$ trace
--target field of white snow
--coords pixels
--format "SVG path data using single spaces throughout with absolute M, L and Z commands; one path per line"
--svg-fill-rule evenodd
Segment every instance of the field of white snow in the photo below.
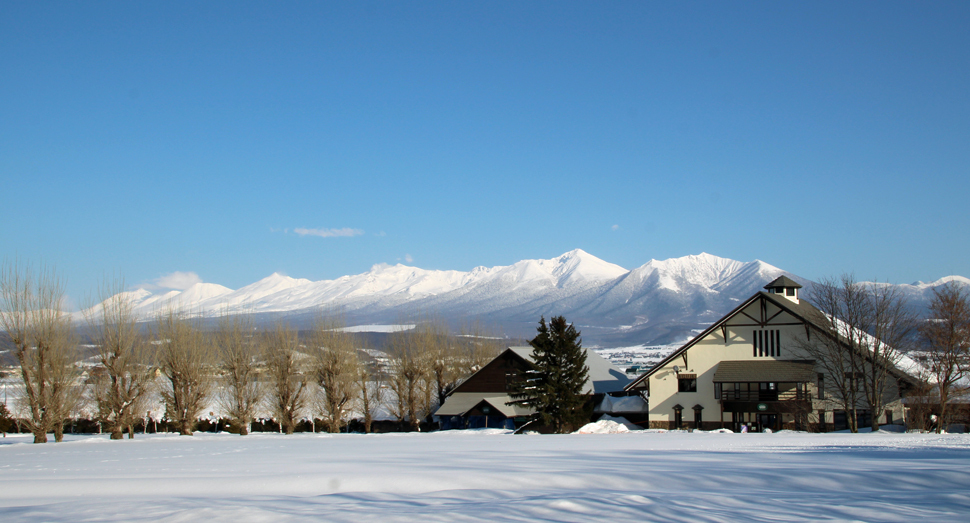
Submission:
M 102 436 L 68 436 L 65 443 L 32 445 L 28 436 L 14 435 L 0 440 L 0 521 L 392 521 L 807 521 L 830 520 L 875 521 L 970 521 L 970 435 L 867 434 L 751 434 L 634 432 L 617 434 L 514 435 L 492 430 L 381 435 L 257 434 L 244 437 L 226 434 L 150 435 L 115 443 Z

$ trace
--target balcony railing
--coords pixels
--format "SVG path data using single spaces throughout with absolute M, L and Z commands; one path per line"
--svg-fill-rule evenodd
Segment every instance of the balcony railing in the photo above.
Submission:
M 803 400 L 808 401 L 813 400 L 810 392 L 796 390 L 788 391 L 755 390 L 751 391 L 737 390 L 724 390 L 721 394 L 720 401 L 750 401 L 754 402 L 777 401 Z

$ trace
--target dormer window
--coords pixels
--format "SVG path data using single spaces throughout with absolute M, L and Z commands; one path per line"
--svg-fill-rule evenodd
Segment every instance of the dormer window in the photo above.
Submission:
M 798 289 L 802 287 L 802 286 L 793 280 L 785 276 L 781 276 L 764 287 L 771 294 L 782 295 L 791 301 L 798 303 Z

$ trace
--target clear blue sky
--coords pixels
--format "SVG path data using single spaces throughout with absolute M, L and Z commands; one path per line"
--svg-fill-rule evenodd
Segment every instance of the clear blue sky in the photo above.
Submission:
M 906 282 L 970 273 L 970 29 L 970 2 L 678 2 L 513 3 L 509 2 L 284 2 L 97 3 L 2 1 L 0 10 L 0 257 L 56 265 L 75 300 L 94 292 L 104 274 L 122 274 L 129 284 L 148 283 L 176 271 L 193 272 L 205 281 L 237 288 L 276 272 L 316 280 L 367 271 L 373 264 L 401 262 L 424 268 L 465 270 L 557 255 L 577 247 L 630 269 L 654 259 L 706 252 L 743 261 L 759 259 L 811 279 L 853 270 L 858 278 Z

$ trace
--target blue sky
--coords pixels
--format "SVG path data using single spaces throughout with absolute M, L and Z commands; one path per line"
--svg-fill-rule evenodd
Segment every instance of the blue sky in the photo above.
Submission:
M 150 283 L 180 270 L 235 289 L 276 272 L 316 280 L 364 272 L 377 263 L 405 263 L 428 269 L 463 269 L 553 257 L 577 247 L 629 269 L 656 260 L 704 252 L 744 261 L 759 259 L 811 279 L 852 271 L 858 278 L 902 282 L 970 274 L 967 198 L 970 180 L 970 3 L 820 2 L 448 3 L 52 3 L 2 2 L 0 11 L 0 257 L 53 265 L 66 280 L 71 298 L 83 300 L 105 275 L 123 275 L 129 284 Z

